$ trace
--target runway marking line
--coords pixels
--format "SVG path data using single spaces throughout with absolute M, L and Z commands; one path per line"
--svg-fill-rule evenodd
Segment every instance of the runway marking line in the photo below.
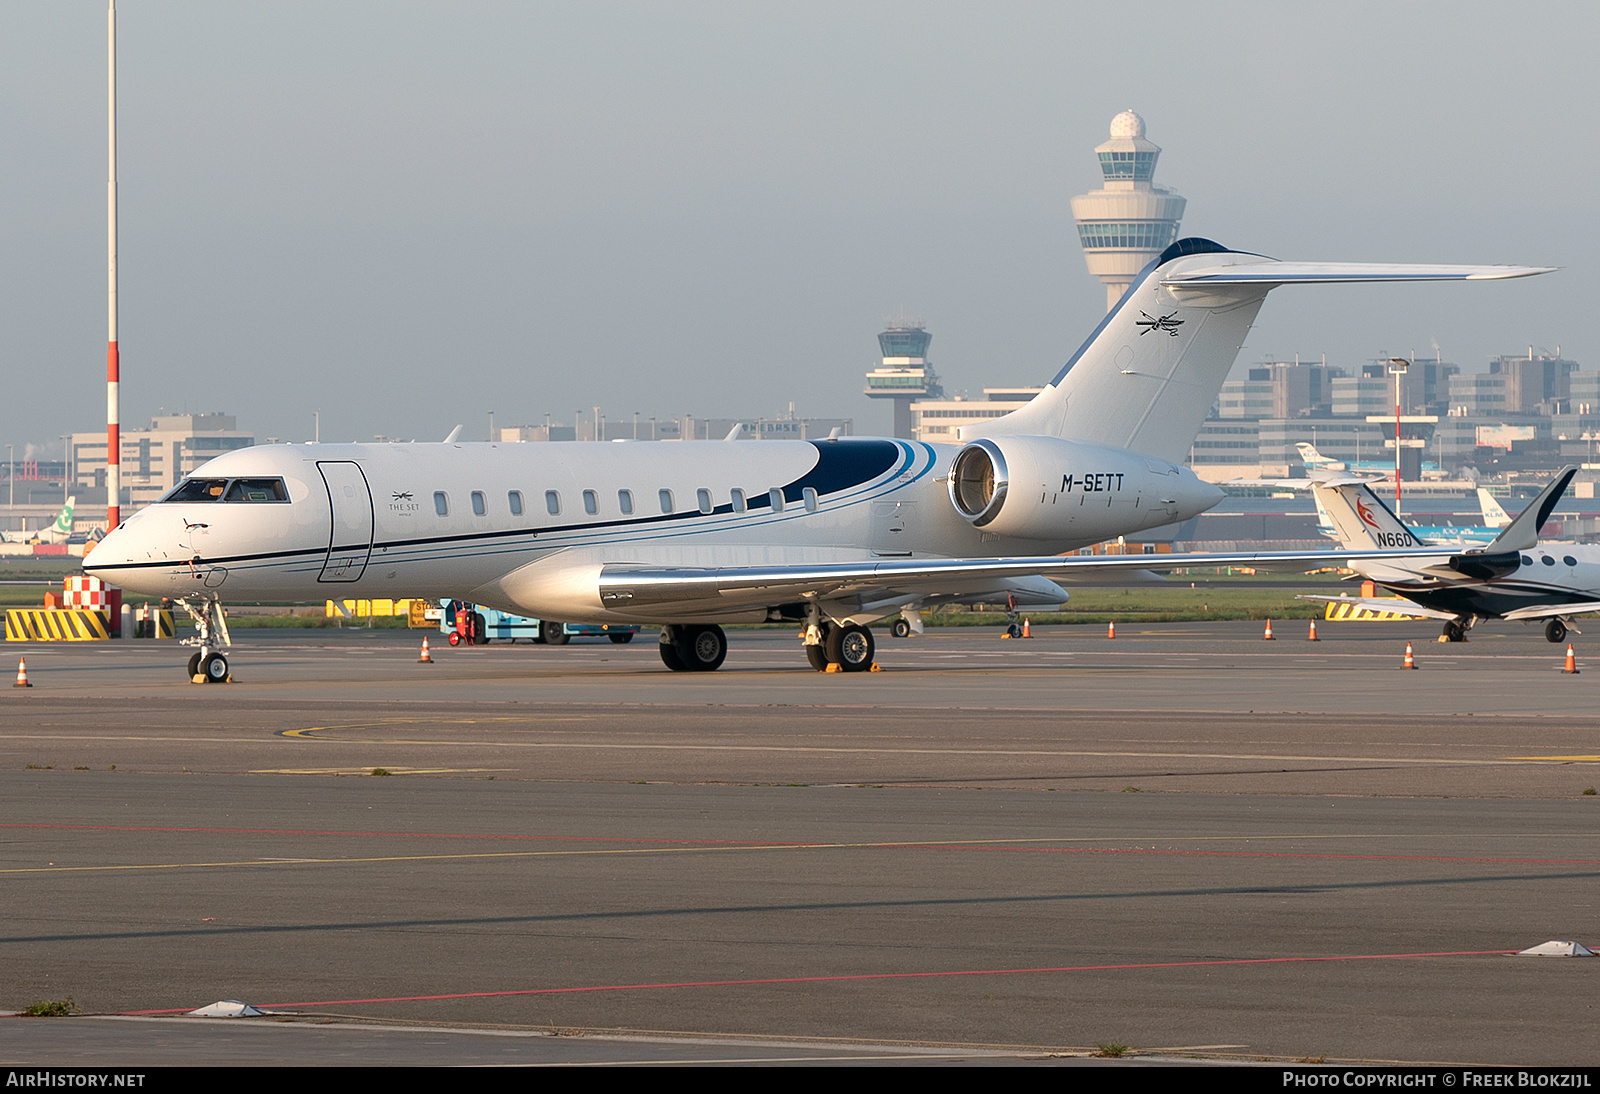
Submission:
M 711 852 L 858 850 L 999 851 L 1058 854 L 1127 855 L 1261 859 L 1460 863 L 1513 865 L 1569 865 L 1600 866 L 1600 859 L 1527 858 L 1290 852 L 1036 846 L 1021 846 L 1022 841 L 983 841 L 735 843 L 731 842 L 644 847 L 339 857 L 256 858 L 244 860 L 0 868 L 0 875 L 113 872 L 304 865 L 348 865 L 410 862 L 603 856 L 629 856 Z M 574 841 L 582 839 L 634 843 L 653 842 L 622 837 L 571 837 Z M 567 837 L 529 837 L 564 842 Z
M 620 751 L 642 751 L 882 755 L 1019 756 L 1235 760 L 1295 762 L 1411 764 L 1461 766 L 1497 766 L 1509 762 L 1532 762 L 1542 759 L 1530 757 L 1491 759 L 1333 756 L 1231 753 L 1033 749 L 982 749 L 763 745 L 671 744 L 640 742 L 507 741 L 440 741 L 436 740 L 341 738 L 320 736 L 324 731 L 346 727 L 316 726 L 278 731 L 276 735 L 288 739 L 347 745 L 422 746 L 480 747 Z
M 695 988 L 784 985 L 881 980 L 926 979 L 989 976 L 1036 975 L 1108 971 L 1127 971 L 1260 965 L 1418 959 L 1451 957 L 1511 955 L 1518 951 L 1503 949 L 1482 951 L 1451 951 L 1381 954 L 1278 957 L 1047 967 L 871 973 L 723 980 L 691 981 L 522 989 L 262 1004 L 265 1009 L 455 1000 L 462 999 Z M 120 1012 L 128 1017 L 186 1013 L 191 1007 Z

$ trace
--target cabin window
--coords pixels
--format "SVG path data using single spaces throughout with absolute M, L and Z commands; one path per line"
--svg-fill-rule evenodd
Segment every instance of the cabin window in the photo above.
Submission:
M 559 515 L 561 511 L 561 506 L 559 493 L 553 489 L 545 492 L 545 499 L 547 511 L 550 515 Z
M 583 490 L 582 495 L 585 512 L 589 515 L 597 515 L 598 511 L 598 499 L 595 490 Z
M 618 491 L 618 500 L 620 512 L 624 515 L 632 515 L 634 511 L 634 505 L 632 491 L 624 489 Z
M 508 502 L 510 511 L 512 515 L 519 516 L 523 515 L 524 509 L 522 492 L 514 490 L 508 493 Z
M 1545 566 L 1555 566 L 1555 559 L 1547 555 L 1545 556 L 1541 556 L 1541 560 Z
M 773 512 L 782 512 L 784 507 L 784 498 L 783 491 L 779 488 L 773 488 L 768 491 L 769 502 Z
M 810 512 L 816 512 L 818 508 L 818 498 L 816 490 L 810 487 L 803 488 L 803 497 L 805 509 Z
M 448 501 L 447 494 L 442 491 L 436 491 L 433 496 L 435 510 L 437 515 L 441 517 L 448 516 Z
M 733 511 L 739 513 L 743 513 L 747 511 L 747 504 L 745 492 L 739 488 L 734 488 L 731 492 L 731 503 Z
M 486 498 L 484 492 L 480 491 L 472 491 L 470 496 L 473 511 L 476 516 L 486 516 Z
M 1522 565 L 1527 566 L 1531 566 L 1534 564 L 1533 560 L 1530 556 L 1524 555 L 1520 557 Z
M 659 502 L 662 513 L 669 514 L 674 511 L 674 502 L 672 490 L 663 488 L 659 492 Z
M 713 510 L 712 498 L 709 490 L 704 488 L 697 489 L 697 500 L 699 511 L 703 514 L 711 514 Z
M 1573 556 L 1568 555 L 1563 557 L 1563 562 L 1570 567 L 1575 567 L 1577 564 L 1577 559 Z

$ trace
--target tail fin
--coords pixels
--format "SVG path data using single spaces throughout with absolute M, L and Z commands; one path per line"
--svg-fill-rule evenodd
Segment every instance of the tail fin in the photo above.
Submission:
M 1503 528 L 1511 524 L 1511 519 L 1487 488 L 1479 487 L 1477 493 L 1485 526 L 1491 528 Z
M 1318 467 L 1336 462 L 1327 457 L 1323 456 L 1313 444 L 1305 442 L 1298 442 L 1295 446 L 1302 461 L 1307 467 Z
M 1314 484 L 1312 489 L 1322 511 L 1326 512 L 1335 529 L 1337 539 L 1345 550 L 1412 548 L 1426 545 L 1364 484 L 1347 482 L 1333 485 Z
M 64 536 L 70 536 L 73 529 L 73 515 L 75 507 L 76 497 L 71 496 L 58 514 L 55 521 L 50 530 L 52 533 Z
M 1031 403 L 1008 415 L 961 429 L 961 440 L 1016 434 L 1055 436 L 1132 450 L 1170 462 L 1184 461 L 1268 291 L 1282 284 L 1494 279 L 1546 272 L 1544 268 L 1497 266 L 1413 266 L 1285 263 L 1229 249 L 1207 239 L 1187 238 L 1173 243 L 1146 267 L 1086 341 Z
M 1482 550 L 1487 554 L 1529 550 L 1538 543 L 1538 530 L 1546 521 L 1577 471 L 1577 467 L 1569 466 L 1558 473 L 1552 480 L 1508 525 L 1495 540 Z

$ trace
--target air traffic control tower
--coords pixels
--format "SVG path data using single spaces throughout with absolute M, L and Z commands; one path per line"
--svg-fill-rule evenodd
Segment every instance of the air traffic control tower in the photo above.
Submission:
M 902 317 L 886 322 L 886 328 L 878 337 L 882 358 L 880 367 L 867 373 L 864 393 L 870 398 L 894 400 L 894 437 L 908 439 L 912 437 L 911 403 L 918 399 L 943 397 L 943 390 L 926 355 L 932 337 L 919 321 Z
M 1103 175 L 1103 188 L 1072 198 L 1071 205 L 1090 274 L 1097 276 L 1106 286 L 1108 311 L 1146 264 L 1176 239 L 1187 200 L 1171 190 L 1155 187 L 1151 180 L 1161 148 L 1145 139 L 1145 122 L 1138 114 L 1129 109 L 1117 115 L 1110 124 L 1110 139 L 1095 149 Z

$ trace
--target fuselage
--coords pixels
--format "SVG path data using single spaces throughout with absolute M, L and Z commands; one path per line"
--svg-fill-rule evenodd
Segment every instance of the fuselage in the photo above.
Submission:
M 1518 554 L 1519 564 L 1508 574 L 1478 581 L 1461 575 L 1442 576 L 1432 569 L 1439 561 L 1420 559 L 1410 566 L 1403 559 L 1383 564 L 1356 564 L 1356 569 L 1383 587 L 1423 606 L 1465 617 L 1495 618 L 1535 606 L 1590 603 L 1600 600 L 1600 545 L 1542 544 Z
M 1034 503 L 1068 515 L 1069 535 L 1048 542 L 986 533 L 954 510 L 945 480 L 957 447 L 883 439 L 842 439 L 837 441 L 390 444 L 262 446 L 231 452 L 203 466 L 166 499 L 144 509 L 106 537 L 85 560 L 86 571 L 143 595 L 292 600 L 355 597 L 455 597 L 535 616 L 577 622 L 658 621 L 670 605 L 643 615 L 603 606 L 593 578 L 608 563 L 683 566 L 790 566 L 880 558 L 949 558 L 1052 554 L 1190 517 L 1214 504 L 1222 494 L 1183 469 L 1118 449 L 1064 442 L 1060 480 L 1039 484 Z

